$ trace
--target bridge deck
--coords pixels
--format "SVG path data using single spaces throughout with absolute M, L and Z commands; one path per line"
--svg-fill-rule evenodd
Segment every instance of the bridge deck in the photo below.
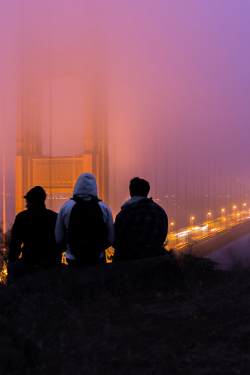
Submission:
M 218 232 L 212 236 L 205 237 L 196 242 L 191 242 L 181 247 L 174 249 L 178 253 L 182 253 L 186 251 L 190 251 L 194 255 L 202 257 L 206 256 L 219 249 L 242 237 L 250 232 L 250 220 L 248 220 L 235 225 L 230 228 L 225 229 L 220 232 Z

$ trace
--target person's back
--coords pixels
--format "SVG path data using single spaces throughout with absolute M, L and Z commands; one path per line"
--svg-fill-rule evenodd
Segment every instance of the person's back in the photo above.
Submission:
M 112 245 L 114 241 L 113 217 L 109 208 L 105 203 L 98 199 L 97 190 L 97 186 L 95 178 L 91 173 L 83 173 L 78 178 L 75 185 L 72 199 L 64 203 L 59 212 L 56 225 L 55 233 L 57 244 L 66 246 L 66 260 L 69 265 L 87 264 L 105 262 L 105 249 Z
M 43 261 L 48 260 L 52 262 L 58 258 L 58 253 L 53 250 L 56 246 L 54 232 L 57 217 L 57 213 L 46 208 L 45 205 L 34 205 L 29 209 L 18 214 L 12 229 L 12 239 L 10 245 L 9 261 L 11 261 L 16 259 L 22 251 L 22 260 L 28 264 L 41 264 Z M 20 246 L 23 245 L 22 249 Z
M 161 255 L 165 254 L 166 251 L 163 246 L 166 239 L 168 228 L 168 219 L 166 214 L 162 207 L 155 203 L 151 198 L 147 198 L 148 193 L 150 188 L 148 182 L 138 178 L 131 179 L 130 188 L 131 199 L 126 202 L 122 205 L 121 210 L 118 214 L 115 221 L 115 248 L 114 261 L 124 260 L 137 259 Z
M 25 197 L 27 210 L 20 212 L 16 217 L 13 225 L 10 244 L 8 269 L 10 273 L 14 269 L 23 268 L 24 271 L 25 266 L 31 266 L 29 271 L 32 271 L 32 267 L 47 267 L 51 265 L 59 264 L 61 261 L 61 250 L 55 241 L 54 231 L 57 217 L 57 213 L 51 210 L 47 209 L 44 202 L 46 198 L 46 194 L 42 187 L 35 187 L 29 191 Z M 22 255 L 20 260 L 19 258 L 21 253 Z M 28 271 L 30 267 L 26 267 Z

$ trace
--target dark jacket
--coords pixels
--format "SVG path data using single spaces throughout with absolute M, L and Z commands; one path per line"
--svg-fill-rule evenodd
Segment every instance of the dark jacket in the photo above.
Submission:
M 164 209 L 154 202 L 153 202 L 152 198 L 146 198 L 137 196 L 132 198 L 123 205 L 121 210 L 118 214 L 115 221 L 115 248 L 114 261 L 122 260 L 137 259 L 161 255 L 166 253 L 165 249 L 162 247 L 166 239 L 168 228 L 168 219 Z
M 12 231 L 12 235 L 9 253 L 9 262 L 11 262 L 18 259 L 22 252 L 22 259 L 26 264 L 40 265 L 46 263 L 55 264 L 60 262 L 61 256 L 61 250 L 55 241 L 54 231 L 57 217 L 57 213 L 46 208 L 44 204 L 34 204 L 27 210 L 21 212 L 16 216 Z

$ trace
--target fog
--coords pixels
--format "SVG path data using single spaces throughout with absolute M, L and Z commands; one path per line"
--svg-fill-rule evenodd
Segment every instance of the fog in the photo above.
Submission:
M 245 202 L 250 210 L 249 142 L 250 46 L 250 4 L 248 0 L 212 0 L 204 2 L 197 0 L 104 0 L 2 0 L 0 4 L 0 92 L 1 156 L 3 152 L 3 130 L 5 125 L 6 137 L 6 193 L 7 217 L 10 224 L 14 219 L 15 179 L 15 158 L 17 147 L 17 123 L 35 118 L 41 128 L 42 150 L 43 155 L 68 156 L 83 152 L 84 113 L 88 109 L 84 99 L 90 92 L 101 91 L 106 104 L 108 122 L 110 186 L 109 203 L 114 215 L 118 212 L 121 205 L 129 196 L 128 185 L 131 178 L 137 176 L 147 179 L 151 186 L 150 195 L 165 208 L 176 229 L 189 225 L 190 216 L 195 216 L 195 223 L 206 220 L 207 212 L 211 212 L 212 217 L 219 217 L 222 207 L 230 214 L 233 204 L 240 208 Z M 28 106 L 25 111 L 30 113 L 29 119 L 22 118 L 19 110 Z

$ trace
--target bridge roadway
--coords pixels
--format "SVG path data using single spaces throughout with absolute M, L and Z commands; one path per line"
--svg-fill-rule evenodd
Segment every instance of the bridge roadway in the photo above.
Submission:
M 204 257 L 225 246 L 249 233 L 250 233 L 250 220 L 242 220 L 237 222 L 229 227 L 223 228 L 217 231 L 210 232 L 194 241 L 190 241 L 187 243 L 177 245 L 172 247 L 177 255 L 182 253 L 189 252 L 194 255 Z

